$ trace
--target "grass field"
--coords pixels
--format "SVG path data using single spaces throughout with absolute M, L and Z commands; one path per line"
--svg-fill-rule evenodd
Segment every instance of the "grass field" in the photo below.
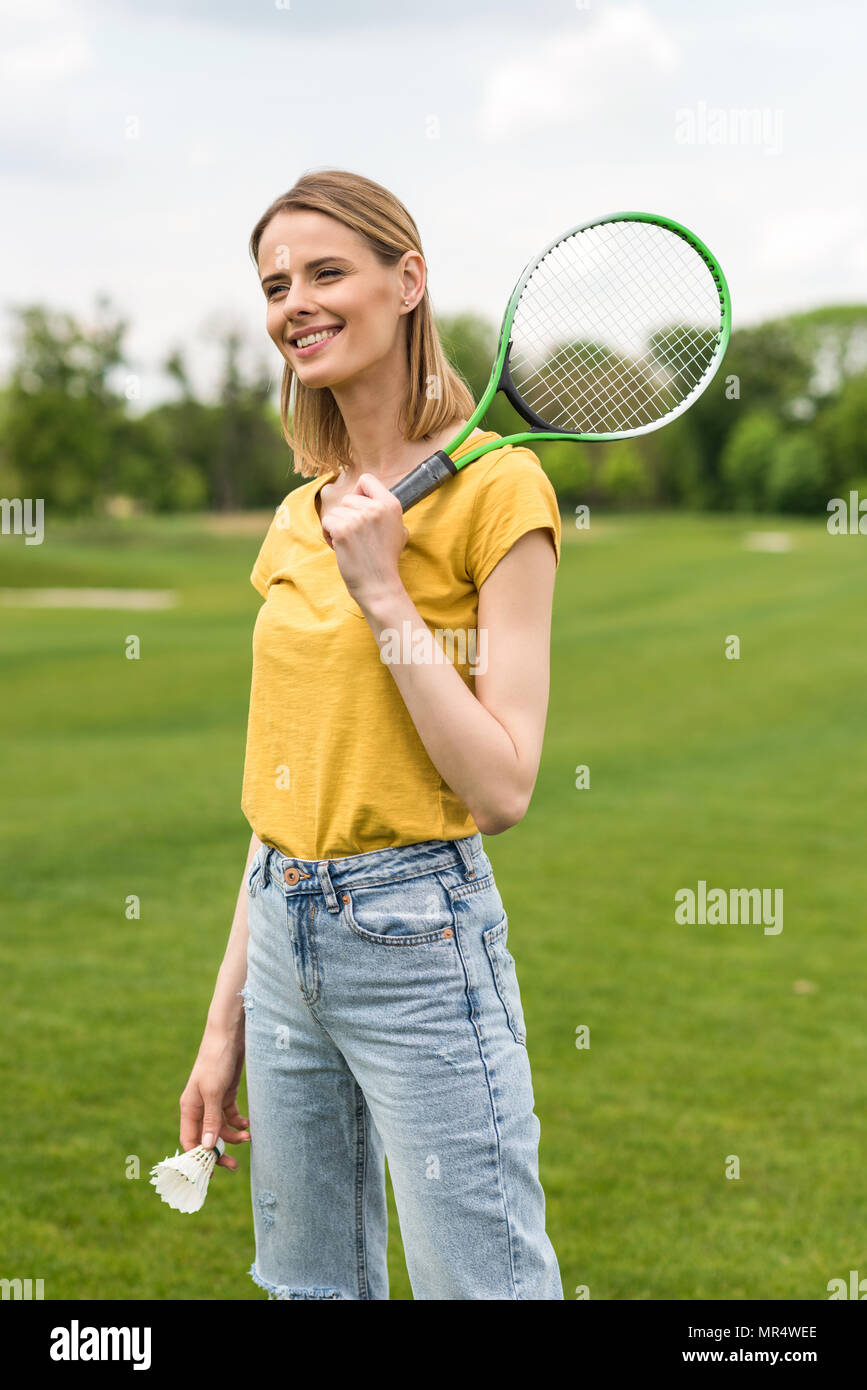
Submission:
M 485 842 L 510 919 L 510 947 L 518 962 L 542 1140 L 541 1173 L 567 1300 L 587 1285 L 592 1299 L 826 1299 L 829 1279 L 867 1270 L 864 1216 L 867 1125 L 867 1032 L 864 943 L 867 668 L 867 540 L 829 536 L 822 521 L 684 515 L 595 517 L 585 534 L 566 517 L 554 612 L 551 701 L 542 763 L 532 805 L 522 824 Z M 3 717 L 2 895 L 3 1051 L 6 1062 L 2 1277 L 43 1278 L 46 1299 L 263 1299 L 246 1273 L 253 1256 L 247 1146 L 238 1146 L 239 1172 L 216 1171 L 205 1209 L 188 1219 L 158 1201 L 147 1170 L 177 1146 L 177 1102 L 195 1056 L 232 915 L 250 832 L 239 809 L 254 619 L 259 600 L 247 577 L 268 517 L 243 531 L 193 518 L 51 525 L 42 547 L 0 537 L 0 586 L 126 586 L 177 590 L 175 609 L 141 612 L 0 609 Z M 784 928 L 775 935 L 755 925 L 678 925 L 674 893 L 702 880 L 710 887 L 783 889 Z M 411 1300 L 390 1189 L 391 1297 Z M 775 527 L 793 539 L 788 554 L 746 550 L 745 534 Z M 141 637 L 141 660 L 124 659 L 127 635 Z M 141 897 L 140 920 L 124 916 L 129 893 Z M 575 789 L 577 765 L 590 766 L 590 789 Z M 740 636 L 740 660 L 724 656 L 728 635 Z M 578 1026 L 590 1026 L 590 1048 L 575 1048 Z M 739 1159 L 740 1178 L 725 1177 L 730 1155 Z M 125 1176 L 137 1155 L 140 1177 Z

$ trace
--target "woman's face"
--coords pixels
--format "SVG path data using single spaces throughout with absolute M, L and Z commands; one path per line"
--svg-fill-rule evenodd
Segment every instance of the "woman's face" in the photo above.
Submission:
M 424 264 L 419 254 L 408 251 L 394 267 L 381 264 L 362 236 L 332 217 L 311 210 L 293 210 L 276 214 L 266 228 L 259 245 L 258 266 L 267 305 L 267 332 L 304 386 L 322 387 L 338 385 L 376 365 L 401 360 L 403 341 L 402 316 L 409 314 L 424 290 Z

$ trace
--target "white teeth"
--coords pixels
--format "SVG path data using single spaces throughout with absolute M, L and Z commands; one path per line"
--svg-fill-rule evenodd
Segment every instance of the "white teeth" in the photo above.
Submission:
M 335 336 L 341 329 L 335 329 L 333 330 L 328 330 L 309 335 L 296 340 L 295 345 L 298 348 L 302 348 L 331 337 Z

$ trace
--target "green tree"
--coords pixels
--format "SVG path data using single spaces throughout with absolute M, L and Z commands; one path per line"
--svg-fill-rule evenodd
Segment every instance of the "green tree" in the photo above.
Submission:
M 18 476 L 27 495 L 44 498 L 47 504 L 63 512 L 96 511 L 102 498 L 112 489 L 122 446 L 121 429 L 128 403 L 120 389 L 119 369 L 123 362 L 122 341 L 126 325 L 112 314 L 108 299 L 99 297 L 94 321 L 83 327 L 72 315 L 51 311 L 37 305 L 12 308 L 16 354 L 6 397 L 5 465 Z
M 604 451 L 599 471 L 599 483 L 603 500 L 617 507 L 629 508 L 648 503 L 653 493 L 653 483 L 646 461 L 633 439 L 599 444 L 599 449 Z
M 175 348 L 163 363 L 163 370 L 179 389 L 179 400 L 161 404 L 151 413 L 154 424 L 176 459 L 176 466 L 199 473 L 204 483 L 205 505 L 221 511 L 269 505 L 306 480 L 293 471 L 292 454 L 283 437 L 277 409 L 270 403 L 270 370 L 260 361 L 246 376 L 240 364 L 243 342 L 240 333 L 231 327 L 223 331 L 220 342 L 223 363 L 214 403 L 198 400 L 192 391 L 183 351 Z M 193 495 L 190 476 L 182 485 L 185 494 Z M 170 483 L 166 499 L 175 494 Z
M 561 506 L 571 508 L 577 503 L 590 501 L 593 495 L 593 470 L 588 446 L 563 440 L 544 442 L 530 446 L 537 455 L 558 496 Z
M 437 318 L 437 326 L 446 355 L 466 381 L 477 403 L 480 399 L 490 378 L 497 342 L 497 331 L 488 320 L 478 315 L 467 313 Z M 505 436 L 512 433 L 527 432 L 528 426 L 516 413 L 502 394 L 498 393 L 487 410 L 481 426 Z
M 476 314 L 463 313 L 449 316 L 437 316 L 436 324 L 446 355 L 466 380 L 477 402 L 489 380 L 496 344 L 496 334 L 491 325 L 486 319 Z
M 703 465 L 702 441 L 692 417 L 692 411 L 688 411 L 669 425 L 640 438 L 640 445 L 655 481 L 654 499 L 662 506 L 683 507 L 695 510 L 708 509 L 711 505 L 713 493 Z
M 751 412 L 741 418 L 726 443 L 721 460 L 721 475 L 727 490 L 729 504 L 739 511 L 761 511 L 765 504 L 768 476 L 774 451 L 782 435 L 782 428 L 777 417 L 768 410 Z
M 838 495 L 856 480 L 867 477 L 867 372 L 863 371 L 847 380 L 838 395 L 817 418 L 816 429 L 828 459 L 828 485 Z
M 773 445 L 766 482 L 765 495 L 769 508 L 776 511 L 812 514 L 824 509 L 828 496 L 825 462 L 821 442 L 810 429 L 802 427 L 780 436 Z

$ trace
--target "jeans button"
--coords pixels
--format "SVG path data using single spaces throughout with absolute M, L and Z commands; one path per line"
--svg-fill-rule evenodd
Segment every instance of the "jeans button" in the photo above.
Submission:
M 298 882 L 301 875 L 297 868 L 287 868 L 284 872 L 284 881 L 288 884 L 295 884 Z

